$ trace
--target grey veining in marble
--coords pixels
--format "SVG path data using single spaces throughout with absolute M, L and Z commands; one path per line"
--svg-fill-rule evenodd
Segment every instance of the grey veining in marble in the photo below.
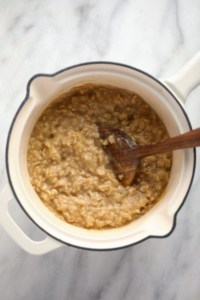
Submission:
M 68 66 L 85 61 L 104 60 L 122 62 L 142 69 L 156 76 L 164 78 L 171 75 L 188 61 L 200 48 L 200 0 L 162 0 L 104 0 L 100 1 L 90 0 L 46 0 L 42 1 L 36 0 L 0 0 L 0 128 L 1 133 L 0 152 L 0 189 L 7 183 L 4 154 L 7 135 L 11 121 L 26 92 L 26 85 L 31 76 L 37 73 L 51 73 Z M 193 185 L 186 202 L 178 215 L 176 229 L 168 238 L 162 239 L 153 238 L 135 246 L 115 251 L 103 252 L 88 251 L 66 246 L 42 256 L 31 256 L 20 249 L 0 227 L 0 300 L 33 300 L 37 299 L 60 300 L 157 300 L 200 300 L 200 184 L 200 151 L 197 150 L 197 167 Z M 24 214 L 13 199 L 11 210 L 14 217 L 26 233 L 37 240 L 44 235 Z M 200 88 L 197 88 L 187 99 L 186 110 L 194 127 L 200 127 Z

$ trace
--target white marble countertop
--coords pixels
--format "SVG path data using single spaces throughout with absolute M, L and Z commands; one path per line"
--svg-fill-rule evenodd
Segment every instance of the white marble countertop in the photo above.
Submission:
M 87 61 L 106 60 L 126 63 L 146 71 L 155 76 L 164 78 L 171 75 L 186 63 L 200 48 L 200 0 L 181 1 L 175 0 L 109 0 L 97 1 L 93 0 L 27 1 L 0 0 L 0 118 L 1 122 L 0 165 L 0 190 L 7 183 L 4 152 L 8 130 L 12 119 L 26 92 L 26 85 L 30 77 L 37 73 L 51 73 L 74 64 Z M 0 228 L 0 288 L 2 300 L 48 299 L 91 300 L 156 300 L 200 300 L 200 197 L 200 153 L 198 149 L 197 154 L 197 167 L 193 185 L 186 202 L 177 217 L 177 225 L 174 231 L 168 238 L 162 239 L 152 238 L 134 246 L 121 250 L 97 252 L 82 250 L 66 246 L 42 256 L 33 256 L 25 252 Z M 194 127 L 200 127 L 200 88 L 197 88 L 187 99 L 186 110 Z M 10 209 L 22 228 L 34 238 L 43 235 L 24 214 L 14 199 Z

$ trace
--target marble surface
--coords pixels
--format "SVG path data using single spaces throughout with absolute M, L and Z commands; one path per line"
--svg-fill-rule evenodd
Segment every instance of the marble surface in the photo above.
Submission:
M 170 76 L 188 61 L 200 48 L 200 0 L 162 0 L 103 0 L 99 1 L 91 0 L 43 0 L 20 0 L 16 1 L 0 0 L 0 119 L 1 123 L 0 164 L 0 190 L 7 182 L 4 151 L 8 130 L 16 110 L 25 96 L 27 80 L 36 73 L 50 73 L 74 64 L 87 61 L 102 60 L 116 61 L 129 64 L 142 69 L 158 77 L 164 78 Z M 77 249 L 66 246 L 42 256 L 33 256 L 25 252 L 11 240 L 11 239 L 0 226 L 0 299 L 5 300 L 45 299 L 90 300 L 136 300 L 200 300 L 200 200 L 200 153 L 198 149 L 197 154 L 197 167 L 193 185 L 186 202 L 178 215 L 176 229 L 168 238 L 162 239 L 151 238 L 142 243 L 122 250 L 97 252 Z M 34 238 L 40 238 L 43 234 L 24 214 L 13 199 L 11 210 L 13 216 L 27 234 Z M 194 127 L 200 126 L 200 88 L 197 88 L 187 99 L 186 110 Z

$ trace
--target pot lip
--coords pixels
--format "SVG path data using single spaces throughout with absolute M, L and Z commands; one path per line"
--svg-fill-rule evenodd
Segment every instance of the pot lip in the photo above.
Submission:
M 75 248 L 93 251 L 109 251 L 122 249 L 127 248 L 140 243 L 150 238 L 157 238 L 162 239 L 167 237 L 171 235 L 174 230 L 176 226 L 176 222 L 178 213 L 181 209 L 185 202 L 189 192 L 191 188 L 195 173 L 196 165 L 196 148 L 193 149 L 193 158 L 194 156 L 191 179 L 189 183 L 188 188 L 182 201 L 179 207 L 173 216 L 173 222 L 171 230 L 165 235 L 161 236 L 154 235 L 150 235 L 136 242 L 134 242 L 124 246 L 109 248 L 102 248 L 104 249 L 98 248 L 86 247 L 75 245 L 68 243 L 46 231 L 44 228 L 37 224 L 37 221 L 33 219 L 25 209 L 21 203 L 15 191 L 15 189 L 11 179 L 9 168 L 9 156 L 8 158 L 9 147 L 12 130 L 19 113 L 28 99 L 30 94 L 30 87 L 35 78 L 42 77 L 53 77 L 65 71 L 84 66 L 91 65 L 102 65 L 102 64 L 119 66 L 121 67 L 130 69 L 142 74 L 152 79 L 164 88 L 173 98 L 179 106 L 183 113 L 190 129 L 193 129 L 189 118 L 182 104 L 170 90 L 166 85 L 152 75 L 147 72 L 126 64 L 117 62 L 109 61 L 92 61 L 90 62 L 85 62 L 77 64 L 72 65 L 68 67 L 62 69 L 56 72 L 47 74 L 48 73 L 38 73 L 32 76 L 29 80 L 26 87 L 26 95 L 24 99 L 21 103 L 16 112 L 12 120 L 8 133 L 6 144 L 5 156 L 6 162 L 6 170 L 9 184 L 11 188 L 13 194 L 19 205 L 31 221 L 41 230 L 47 235 L 61 243 Z

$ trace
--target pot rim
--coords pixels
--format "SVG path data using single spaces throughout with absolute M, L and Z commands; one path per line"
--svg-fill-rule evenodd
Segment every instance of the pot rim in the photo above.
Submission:
M 6 144 L 6 149 L 5 153 L 6 159 L 6 170 L 8 178 L 8 181 L 14 196 L 20 206 L 25 213 L 32 222 L 41 230 L 48 236 L 49 236 L 63 244 L 77 248 L 95 251 L 109 251 L 126 248 L 140 243 L 150 238 L 160 238 L 160 239 L 168 237 L 175 230 L 176 224 L 177 215 L 180 210 L 184 204 L 191 188 L 194 177 L 196 166 L 196 148 L 193 149 L 193 160 L 192 173 L 190 181 L 188 185 L 188 188 L 183 199 L 183 200 L 173 216 L 173 222 L 171 230 L 165 235 L 161 236 L 154 235 L 150 235 L 136 242 L 123 246 L 110 248 L 106 248 L 102 249 L 85 247 L 71 244 L 66 242 L 50 233 L 38 224 L 36 220 L 34 220 L 26 210 L 19 199 L 15 191 L 14 185 L 12 182 L 9 167 L 9 156 L 8 154 L 11 135 L 15 122 L 22 108 L 29 98 L 30 94 L 30 87 L 33 81 L 38 77 L 53 77 L 59 74 L 68 70 L 77 68 L 82 66 L 93 65 L 101 65 L 103 64 L 119 66 L 121 67 L 130 69 L 142 74 L 152 79 L 164 88 L 172 97 L 176 102 L 181 109 L 184 115 L 190 129 L 193 129 L 189 118 L 182 104 L 170 89 L 163 83 L 161 81 L 145 71 L 139 69 L 123 63 L 108 61 L 93 61 L 91 62 L 86 62 L 73 65 L 62 69 L 56 72 L 48 74 L 46 73 L 38 73 L 32 76 L 29 80 L 26 87 L 26 95 L 24 99 L 21 103 L 16 112 L 11 123 L 8 133 Z

